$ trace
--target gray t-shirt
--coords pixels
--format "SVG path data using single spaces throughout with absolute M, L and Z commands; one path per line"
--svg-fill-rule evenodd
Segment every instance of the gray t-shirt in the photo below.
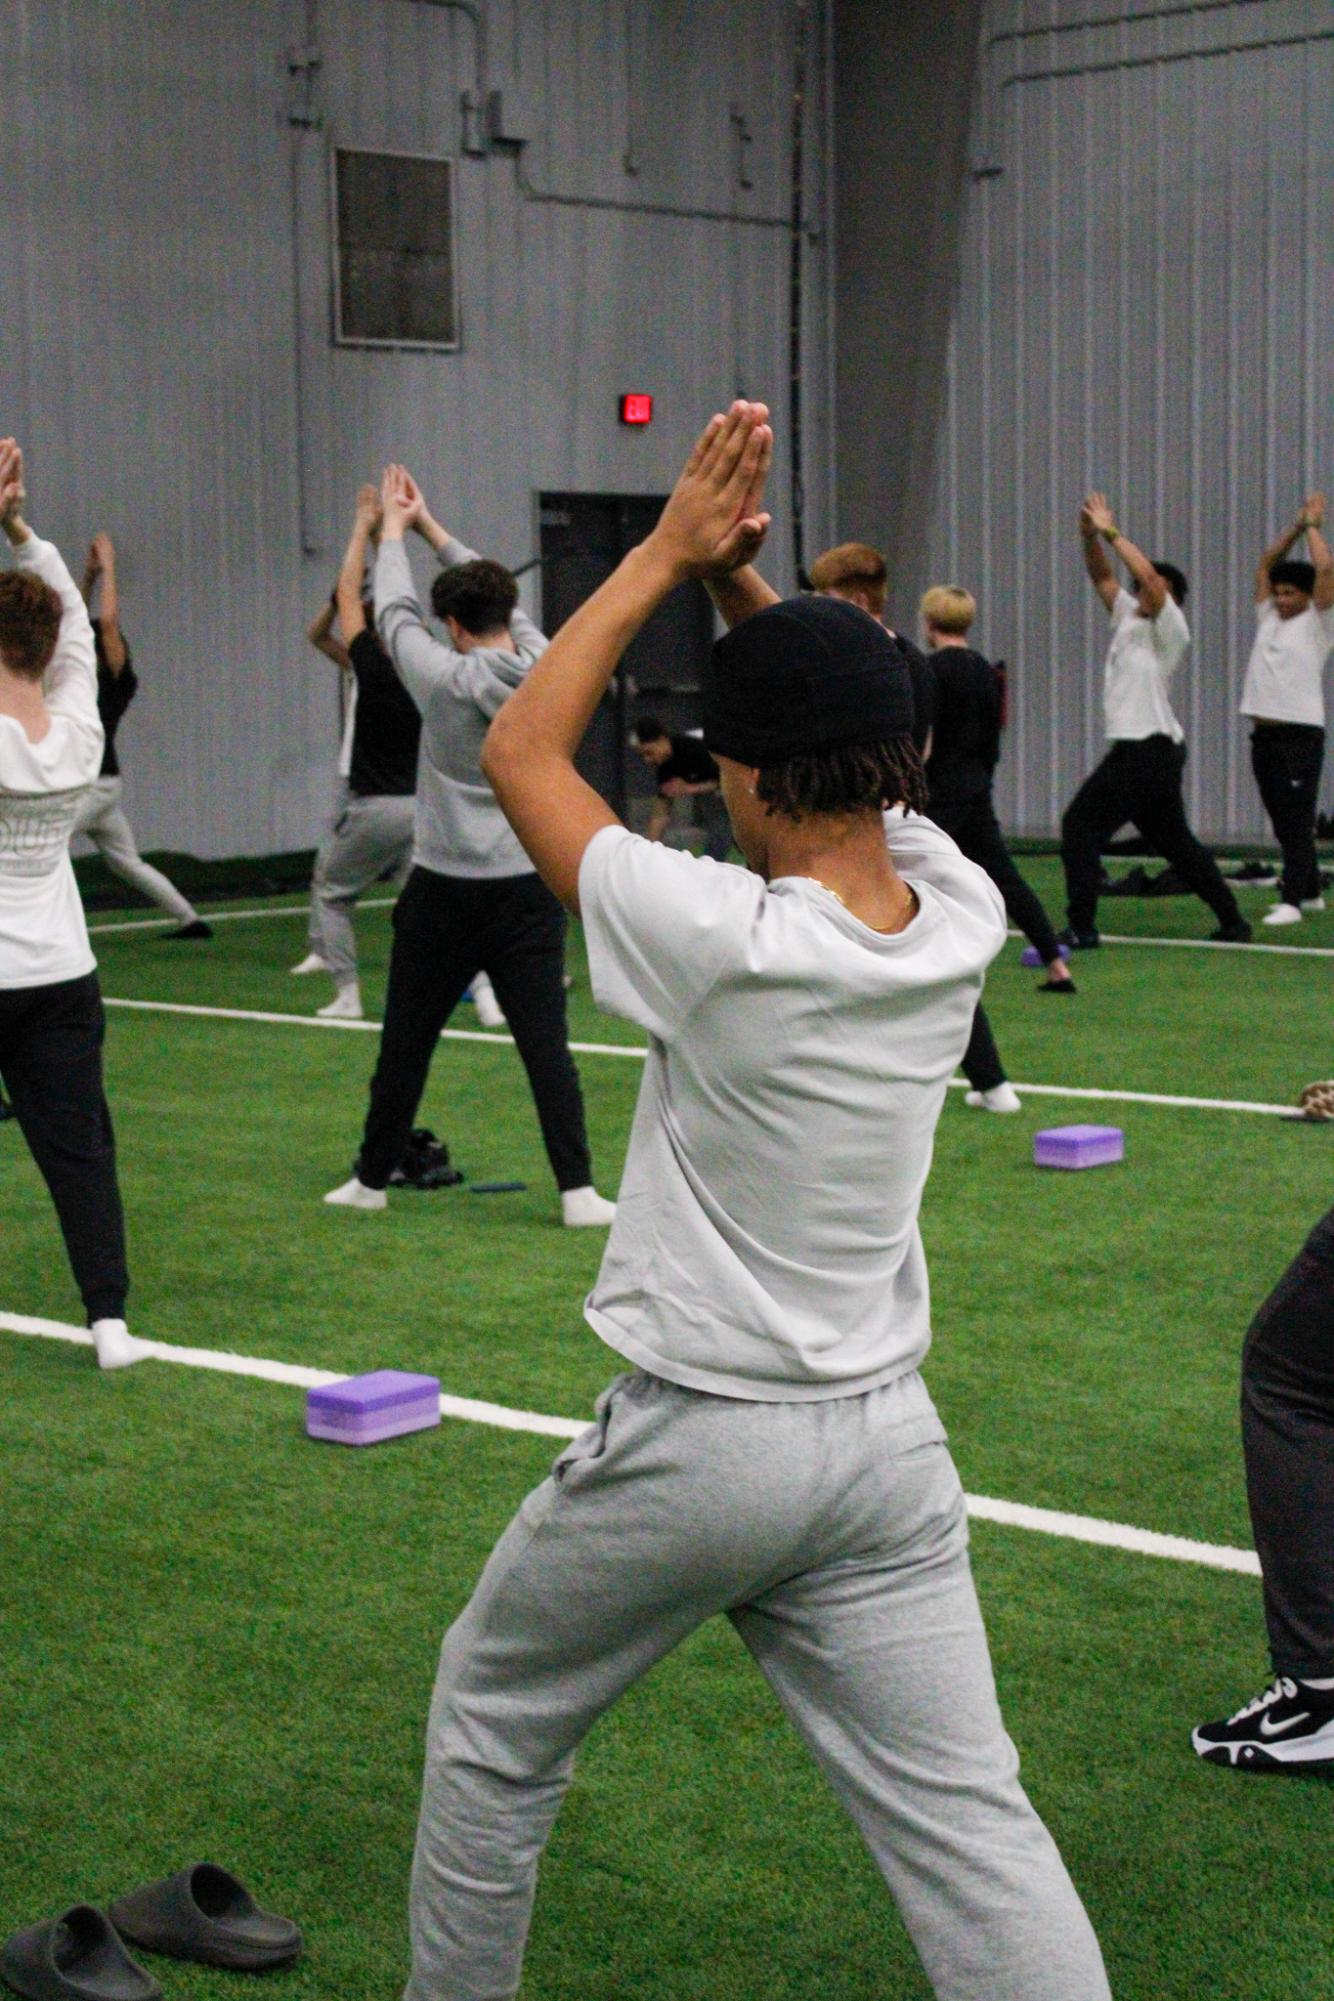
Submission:
M 491 721 L 549 643 L 519 608 L 509 624 L 515 649 L 483 647 L 462 654 L 432 635 L 423 618 L 407 553 L 401 539 L 381 543 L 374 574 L 374 619 L 382 642 L 423 720 L 418 762 L 413 863 L 437 873 L 475 879 L 507 878 L 533 872 L 533 866 L 503 814 L 480 768 L 480 752 Z M 451 538 L 439 553 L 442 568 L 473 561 L 476 553 Z
M 766 883 L 745 869 L 674 851 L 613 826 L 594 836 L 583 857 L 578 888 L 597 1003 L 643 1026 L 651 1037 L 614 1224 L 585 1316 L 603 1340 L 634 1363 L 675 1383 L 726 1396 L 783 1402 L 858 1394 L 918 1367 L 930 1342 L 928 1281 L 917 1218 L 946 1087 L 967 1043 L 985 968 L 1005 941 L 1003 904 L 989 878 L 925 817 L 886 816 L 887 845 L 921 905 L 905 931 L 886 937 L 866 927 L 814 880 L 797 876 Z

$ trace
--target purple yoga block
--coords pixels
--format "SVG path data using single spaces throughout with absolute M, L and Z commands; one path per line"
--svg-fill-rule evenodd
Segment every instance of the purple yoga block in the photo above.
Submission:
M 355 1445 L 367 1445 L 440 1424 L 440 1382 L 432 1376 L 392 1370 L 382 1370 L 363 1374 L 329 1386 L 308 1390 L 306 1402 L 306 1429 L 309 1436 Z
M 1035 947 L 1030 945 L 1025 947 L 1021 955 L 1020 965 L 1027 968 L 1037 968 L 1042 966 L 1045 962 Z M 1059 955 L 1062 960 L 1068 960 L 1070 953 L 1070 948 L 1062 943 L 1058 948 Z
M 1079 1124 L 1036 1132 L 1034 1139 L 1034 1163 L 1041 1167 L 1079 1169 L 1117 1162 L 1124 1158 L 1124 1135 L 1122 1129 L 1106 1126 Z

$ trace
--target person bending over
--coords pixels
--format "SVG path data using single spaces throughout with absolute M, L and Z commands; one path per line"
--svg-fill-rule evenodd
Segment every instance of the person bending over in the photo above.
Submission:
M 1278 903 L 1262 919 L 1267 926 L 1300 923 L 1304 912 L 1325 909 L 1315 842 L 1316 806 L 1325 745 L 1323 670 L 1334 644 L 1334 559 L 1323 534 L 1324 496 L 1310 494 L 1296 522 L 1261 557 L 1255 584 L 1257 630 L 1246 672 L 1240 712 L 1252 721 L 1252 766 L 1261 798 L 1284 856 Z M 1310 560 L 1292 560 L 1288 553 L 1305 534 Z
M 124 1320 L 129 1281 L 113 1131 L 103 1084 L 104 1011 L 86 924 L 69 854 L 70 833 L 79 802 L 98 776 L 104 749 L 94 636 L 85 605 L 54 545 L 39 539 L 23 519 L 23 456 L 13 439 L 0 440 L 0 522 L 17 564 L 0 578 L 0 1073 L 15 1115 L 52 1197 L 102 1369 L 120 1368 L 140 1359 L 147 1350 L 129 1334 Z
M 1062 821 L 1062 858 L 1066 877 L 1068 928 L 1059 935 L 1074 950 L 1095 949 L 1100 943 L 1096 922 L 1103 842 L 1128 820 L 1217 917 L 1213 942 L 1245 942 L 1251 931 L 1215 861 L 1187 824 L 1182 784 L 1187 755 L 1183 732 L 1169 702 L 1169 683 L 1190 647 L 1190 632 L 1182 609 L 1188 592 L 1185 575 L 1170 562 L 1152 562 L 1120 532 L 1104 495 L 1095 492 L 1080 511 L 1081 543 L 1088 577 L 1110 615 L 1111 635 L 1104 676 L 1104 713 L 1108 752 L 1071 801 Z M 1109 546 L 1121 558 L 1135 590 L 1122 588 L 1107 554 Z
M 387 467 L 381 490 L 383 517 L 373 603 L 381 641 L 422 718 L 412 869 L 393 916 L 394 935 L 383 1028 L 361 1148 L 352 1177 L 323 1198 L 336 1206 L 381 1210 L 389 1177 L 403 1157 L 442 1028 L 479 970 L 489 974 L 527 1073 L 567 1227 L 606 1225 L 616 1209 L 594 1190 L 580 1082 L 568 1045 L 564 975 L 565 912 L 542 881 L 506 822 L 478 762 L 486 731 L 548 644 L 519 606 L 516 580 L 500 564 L 480 558 L 440 527 L 404 467 Z M 443 568 L 432 589 L 432 610 L 449 631 L 451 645 L 435 639 L 422 617 L 403 540 L 412 527 L 433 547 Z
M 1053 927 L 1038 897 L 1016 869 L 994 811 L 993 786 L 1003 723 L 1002 685 L 997 669 L 967 642 L 977 609 L 972 594 L 956 585 L 931 587 L 920 600 L 922 624 L 937 683 L 936 723 L 928 768 L 931 816 L 956 840 L 964 854 L 984 868 L 1003 895 L 1008 914 L 1039 954 L 1047 975 L 1037 991 L 1073 995 L 1076 990 Z
M 704 683 L 705 729 L 746 869 L 637 838 L 578 775 L 574 757 L 624 649 L 674 585 L 720 572 L 744 607 L 755 572 L 736 573 L 763 540 L 762 483 L 772 445 L 763 405 L 738 404 L 707 427 L 656 528 L 569 622 L 490 729 L 483 768 L 551 892 L 583 916 L 597 1001 L 649 1033 L 619 1210 L 585 1316 L 627 1367 L 600 1398 L 597 1417 L 521 1507 L 444 1642 L 430 1720 L 411 1900 L 413 1962 L 407 2001 L 500 2001 L 517 1993 L 540 1856 L 588 1729 L 628 1687 L 711 1616 L 728 1617 L 843 1800 L 897 1900 L 936 1993 L 959 2001 L 1101 2001 L 1108 1991 L 1095 1938 L 1051 1840 L 1025 1797 L 1000 1715 L 967 1557 L 964 1498 L 919 1367 L 928 1342 L 928 1293 L 917 1213 L 947 1080 L 965 1043 L 984 969 L 1005 935 L 999 895 L 945 835 L 913 811 L 924 795 L 905 665 L 882 629 L 849 606 L 808 597 L 756 610 L 718 643 Z
M 655 774 L 657 794 L 646 831 L 646 839 L 659 842 L 665 835 L 677 798 L 698 798 L 706 835 L 704 852 L 719 861 L 726 861 L 732 848 L 731 827 L 720 795 L 717 767 L 698 736 L 684 733 L 670 735 L 658 717 L 639 717 L 632 729 L 632 747 Z
M 173 939 L 191 941 L 211 938 L 212 929 L 166 875 L 145 861 L 139 853 L 130 823 L 121 805 L 123 787 L 116 746 L 116 731 L 139 686 L 121 624 L 115 550 L 110 537 L 102 532 L 93 539 L 85 564 L 82 593 L 89 608 L 100 585 L 100 614 L 90 619 L 96 647 L 98 708 L 106 739 L 100 772 L 80 801 L 71 835 L 89 838 L 113 873 L 175 919 L 178 929 L 166 935 Z
M 874 618 L 888 632 L 906 662 L 913 696 L 913 742 L 923 761 L 931 759 L 939 694 L 935 663 L 911 640 L 887 625 L 884 617 L 887 592 L 887 567 L 884 555 L 869 545 L 854 542 L 836 546 L 817 557 L 809 570 L 812 586 L 817 594 L 854 604 Z M 986 1010 L 979 1001 L 975 1011 L 972 1032 L 959 1063 L 970 1087 L 965 1096 L 967 1106 L 1003 1115 L 1020 1112 L 1022 1103 L 1007 1076 Z
M 1241 1399 L 1242 1431 L 1249 1509 L 1263 1576 L 1264 1604 L 1274 1679 L 1266 1691 L 1220 1722 L 1198 1726 L 1191 1737 L 1200 1757 L 1246 1771 L 1334 1762 L 1334 1208 L 1316 1226 L 1253 1320 L 1243 1348 Z

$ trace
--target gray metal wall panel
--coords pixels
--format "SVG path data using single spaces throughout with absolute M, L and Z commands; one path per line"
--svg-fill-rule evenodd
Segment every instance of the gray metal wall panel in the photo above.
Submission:
M 304 626 L 330 588 L 356 485 L 390 456 L 406 458 L 451 526 L 515 563 L 535 552 L 534 496 L 540 489 L 657 492 L 668 488 L 702 416 L 739 390 L 770 397 L 780 433 L 771 575 L 788 578 L 785 416 L 788 234 L 781 228 L 549 204 L 525 198 L 509 157 L 457 162 L 462 351 L 447 356 L 332 346 L 329 153 L 335 143 L 460 155 L 460 92 L 478 84 L 472 28 L 457 8 L 399 0 L 14 0 L 0 14 L 7 114 L 0 140 L 7 192 L 0 227 L 6 271 L 20 273 L 0 322 L 6 422 L 30 446 L 35 519 L 76 559 L 94 528 L 108 527 L 121 547 L 126 623 L 145 681 L 123 739 L 131 810 L 143 843 L 222 855 L 313 842 L 327 807 L 336 745 L 334 673 L 303 641 Z M 791 0 L 484 0 L 489 73 L 530 136 L 523 167 L 533 186 L 594 199 L 784 217 L 789 199 Z M 830 522 L 826 239 L 807 247 L 807 502 L 813 538 Z M 822 15 L 814 6 L 807 105 L 812 220 L 819 222 L 826 169 Z M 313 98 L 320 126 L 289 128 L 286 55 L 311 25 L 321 58 Z M 616 393 L 643 387 L 658 397 L 654 426 L 639 434 L 616 424 Z M 737 187 L 733 102 L 752 130 L 749 190 Z
M 1268 832 L 1249 772 L 1247 730 L 1235 712 L 1253 625 L 1252 578 L 1257 555 L 1314 484 L 1334 487 L 1334 401 L 1329 392 L 1334 306 L 1334 235 L 1327 222 L 1334 157 L 1334 23 L 1326 0 L 1237 0 L 1232 6 L 1112 5 L 1096 0 L 993 0 L 983 41 L 974 166 L 1002 170 L 972 179 L 950 343 L 949 401 L 939 440 L 935 507 L 926 560 L 901 580 L 901 618 L 919 586 L 946 573 L 976 590 L 982 605 L 979 642 L 1015 666 L 1013 717 L 998 792 L 1012 824 L 1045 833 L 1101 749 L 1102 616 L 1082 571 L 1074 517 L 1088 487 L 1105 487 L 1130 535 L 1191 574 L 1194 651 L 1173 695 L 1192 746 L 1187 795 L 1198 826 L 1211 835 L 1255 839 Z

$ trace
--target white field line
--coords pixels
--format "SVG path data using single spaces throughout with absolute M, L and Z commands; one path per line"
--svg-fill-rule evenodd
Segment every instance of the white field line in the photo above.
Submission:
M 969 1495 L 964 1498 L 973 1518 L 1084 1543 L 1255 1576 L 1261 1573 L 1254 1551 L 1155 1532 L 1123 1524 L 1001 1500 Z M 348 1378 L 340 1373 L 223 1352 L 145 1341 L 149 1358 L 180 1365 L 302 1388 L 324 1387 Z M 588 1422 L 526 1412 L 487 1402 L 441 1394 L 441 1416 L 507 1429 L 571 1439 L 588 1428 Z M 51 1320 L 0 1312 L 0 1330 L 92 1346 L 88 1331 Z
M 208 924 L 305 916 L 309 915 L 309 903 L 298 906 L 274 907 L 237 910 L 209 910 L 203 913 Z M 172 917 L 165 917 L 88 925 L 89 935 L 107 935 L 177 927 L 179 920 Z M 396 898 L 362 898 L 357 905 L 362 909 L 391 908 Z
M 1198 949 L 1318 958 L 1334 958 L 1334 947 L 1317 947 L 1258 942 L 1239 943 L 1171 937 L 1133 936 L 1103 932 L 1104 943 L 1140 947 Z M 207 909 L 201 913 L 209 924 L 308 916 L 309 904 L 298 906 L 266 907 L 255 909 L 231 910 Z M 165 917 L 88 925 L 89 935 L 109 935 L 174 928 L 179 920 Z M 366 909 L 391 908 L 397 898 L 361 898 L 357 908 Z M 1021 932 L 1011 929 L 1008 935 L 1014 938 L 1023 937 Z
M 1140 1103 L 1171 1108 L 1237 1112 L 1300 1120 L 1301 1114 L 1289 1105 L 1088 1087 L 1016 1082 L 1015 1090 L 1033 1095 L 1112 1102 Z M 215 1006 L 104 996 L 104 1004 L 110 1008 L 329 1030 L 379 1033 L 381 1024 L 370 1020 L 341 1020 L 256 1010 L 228 1009 Z M 572 1053 L 644 1060 L 647 1052 L 643 1046 L 571 1041 Z M 513 1037 L 497 1032 L 445 1028 L 441 1033 L 441 1039 L 513 1047 Z M 951 1079 L 951 1088 L 969 1089 L 965 1078 Z

